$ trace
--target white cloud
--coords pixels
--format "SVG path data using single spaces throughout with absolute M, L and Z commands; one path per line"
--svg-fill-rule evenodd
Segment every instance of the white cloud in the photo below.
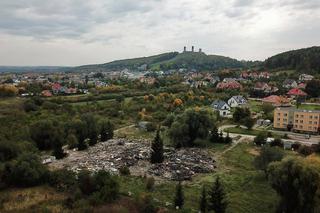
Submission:
M 200 47 L 206 52 L 212 54 L 220 54 L 242 59 L 263 59 L 281 51 L 313 45 L 317 45 L 320 34 L 319 25 L 316 21 L 320 18 L 319 10 L 320 4 L 318 0 L 285 0 L 280 2 L 276 0 L 179 0 L 174 1 L 168 0 L 97 0 L 93 1 L 81 0 L 53 0 L 49 1 L 39 0 L 1 0 L 0 5 L 0 64 L 7 65 L 75 65 L 95 63 L 104 63 L 111 60 L 130 57 L 145 56 L 170 51 L 180 51 L 184 45 Z

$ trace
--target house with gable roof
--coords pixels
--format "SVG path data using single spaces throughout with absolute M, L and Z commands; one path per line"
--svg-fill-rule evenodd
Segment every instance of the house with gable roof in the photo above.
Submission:
M 231 111 L 230 112 L 231 108 L 225 101 L 219 100 L 214 101 L 211 105 L 211 106 L 214 110 L 219 112 L 220 116 L 224 117 L 228 117 L 226 116 L 230 115 Z

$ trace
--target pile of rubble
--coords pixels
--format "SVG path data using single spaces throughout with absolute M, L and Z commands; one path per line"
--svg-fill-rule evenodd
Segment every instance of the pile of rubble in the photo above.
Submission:
M 77 172 L 83 169 L 86 169 L 93 172 L 103 169 L 117 174 L 120 167 L 127 166 L 130 168 L 131 174 L 144 176 L 145 175 L 150 175 L 172 180 L 187 180 L 197 173 L 205 173 L 212 172 L 215 168 L 214 163 L 214 159 L 204 150 L 193 148 L 176 150 L 168 148 L 165 148 L 165 161 L 160 164 L 149 164 L 150 154 L 150 141 L 144 140 L 115 139 L 102 143 L 100 143 L 92 147 L 85 151 L 70 151 L 67 158 L 53 162 L 51 165 L 56 168 L 66 168 Z

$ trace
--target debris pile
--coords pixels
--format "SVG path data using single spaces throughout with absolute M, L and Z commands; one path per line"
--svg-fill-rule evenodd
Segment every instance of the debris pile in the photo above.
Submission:
M 57 168 L 66 168 L 77 172 L 83 169 L 86 169 L 93 172 L 100 170 L 106 170 L 113 173 L 117 173 L 120 168 L 127 165 L 130 169 L 133 175 L 151 175 L 172 180 L 189 180 L 195 174 L 212 172 L 215 167 L 213 158 L 205 150 L 194 148 L 176 150 L 169 148 L 165 148 L 165 161 L 160 164 L 149 164 L 150 152 L 150 141 L 144 140 L 113 139 L 106 142 L 97 144 L 85 151 L 70 151 L 69 156 L 66 158 L 53 162 L 50 166 Z

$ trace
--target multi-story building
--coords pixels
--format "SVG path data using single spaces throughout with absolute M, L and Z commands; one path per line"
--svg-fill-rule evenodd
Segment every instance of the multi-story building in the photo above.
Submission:
M 320 130 L 320 111 L 316 110 L 306 110 L 298 109 L 291 107 L 279 107 L 274 110 L 274 128 L 278 129 L 282 129 L 291 130 L 297 132 L 305 132 L 317 134 Z

